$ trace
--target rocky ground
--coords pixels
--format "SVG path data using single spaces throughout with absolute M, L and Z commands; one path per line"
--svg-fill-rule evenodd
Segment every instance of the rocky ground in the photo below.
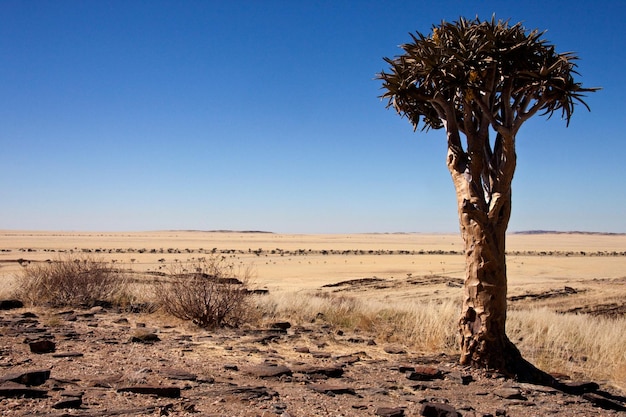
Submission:
M 552 388 L 514 382 L 499 375 L 476 371 L 459 366 L 456 358 L 443 355 L 425 356 L 406 351 L 402 346 L 379 345 L 365 335 L 343 333 L 315 323 L 305 326 L 292 326 L 288 323 L 274 323 L 266 328 L 208 332 L 178 324 L 166 325 L 167 320 L 154 315 L 135 314 L 98 307 L 86 310 L 56 310 L 28 309 L 20 307 L 0 311 L 0 415 L 93 416 L 144 415 L 171 416 L 441 416 L 626 416 L 626 397 L 591 382 L 562 380 L 567 383 L 567 393 Z

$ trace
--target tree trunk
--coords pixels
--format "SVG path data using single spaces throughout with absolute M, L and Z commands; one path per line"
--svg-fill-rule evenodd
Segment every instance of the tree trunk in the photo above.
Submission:
M 461 357 L 461 364 L 497 370 L 506 374 L 515 375 L 522 360 L 520 353 L 506 335 L 507 285 L 505 250 L 505 239 L 511 208 L 511 198 L 510 187 L 506 187 L 506 194 L 492 193 L 487 201 L 482 194 L 482 186 L 473 181 L 467 166 L 450 150 L 448 157 L 448 164 L 456 190 L 461 233 L 465 246 L 466 267 L 462 313 L 459 322 Z
M 465 244 L 466 269 L 463 304 L 459 327 L 461 339 L 461 363 L 498 370 L 509 373 L 512 364 L 522 358 L 518 351 L 506 336 L 507 284 L 505 253 L 505 236 L 507 221 L 502 222 L 492 221 L 486 214 L 482 213 L 466 200 L 460 209 L 460 223 L 462 236 Z M 510 209 L 510 195 L 500 197 L 507 200 L 501 203 L 502 214 L 508 216 Z

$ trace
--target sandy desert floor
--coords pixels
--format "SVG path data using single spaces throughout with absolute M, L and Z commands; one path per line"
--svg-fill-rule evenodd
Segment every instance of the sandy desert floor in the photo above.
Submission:
M 457 287 L 449 285 L 451 279 L 457 282 L 463 278 L 464 270 L 463 245 L 460 236 L 443 234 L 361 234 L 339 235 L 292 235 L 265 233 L 178 231 L 118 233 L 93 233 L 0 231 L 0 280 L 4 293 L 11 290 L 14 274 L 22 268 L 21 264 L 57 259 L 67 252 L 85 253 L 118 263 L 137 272 L 159 272 L 174 260 L 189 261 L 217 251 L 241 266 L 253 265 L 254 286 L 272 291 L 305 291 L 318 289 L 325 285 L 353 279 L 376 277 L 389 281 L 387 291 L 354 291 L 355 295 L 365 295 L 369 297 L 442 298 L 461 296 Z M 626 235 L 564 234 L 510 234 L 507 239 L 509 293 L 511 297 L 536 294 L 569 286 L 578 289 L 583 287 L 588 290 L 566 299 L 560 298 L 556 303 L 569 303 L 571 308 L 582 307 L 584 303 L 607 304 L 626 296 Z M 538 297 L 520 297 L 519 301 L 554 304 L 554 300 Z M 412 285 L 409 291 L 403 284 L 409 277 L 415 282 L 420 276 L 419 285 Z M 427 279 L 435 276 L 441 279 Z
M 404 416 L 416 415 L 509 416 L 605 416 L 626 414 L 626 398 L 621 390 L 609 392 L 580 381 L 567 382 L 575 393 L 511 381 L 495 375 L 458 366 L 458 358 L 448 354 L 425 355 L 400 346 L 386 346 L 353 331 L 340 332 L 321 323 L 312 322 L 283 329 L 281 324 L 211 333 L 158 315 L 132 314 L 98 307 L 90 310 L 16 309 L 0 314 L 0 415 L 106 416 L 111 415 L 302 416 Z M 183 262 L 218 253 L 243 266 L 252 264 L 255 274 L 252 286 L 273 292 L 306 293 L 325 291 L 391 302 L 460 298 L 464 266 L 462 241 L 458 235 L 414 234 L 291 235 L 264 233 L 204 232 L 187 231 L 119 233 L 93 233 L 0 231 L 0 299 L 11 294 L 15 276 L 25 265 L 57 259 L 68 252 L 83 253 L 111 261 L 131 270 L 138 283 L 151 279 L 176 259 Z M 544 307 L 560 312 L 579 312 L 620 317 L 626 314 L 626 235 L 566 234 L 512 235 L 508 236 L 509 309 Z M 33 355 L 27 341 L 44 338 L 57 342 L 55 352 Z M 42 379 L 31 389 L 11 381 L 26 378 Z M 155 340 L 141 341 L 145 335 L 157 336 Z

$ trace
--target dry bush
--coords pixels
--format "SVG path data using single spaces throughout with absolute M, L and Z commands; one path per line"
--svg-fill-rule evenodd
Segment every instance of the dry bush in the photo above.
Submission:
M 209 257 L 201 258 L 186 263 L 178 262 L 171 266 L 165 280 L 155 282 L 155 293 L 157 301 L 166 312 L 180 319 L 193 321 L 197 326 L 205 328 L 228 327 L 237 327 L 248 320 L 252 311 L 250 303 L 250 292 L 248 288 L 251 273 L 249 268 L 242 271 L 238 270 L 223 255 L 214 255 Z
M 121 272 L 105 261 L 89 256 L 81 255 L 68 255 L 57 260 L 44 263 L 29 264 L 17 275 L 15 296 L 24 302 L 34 305 L 45 305 L 55 307 L 69 306 L 80 307 L 90 307 L 102 302 L 117 304 L 119 300 L 127 299 L 126 288 L 127 280 L 125 274 Z

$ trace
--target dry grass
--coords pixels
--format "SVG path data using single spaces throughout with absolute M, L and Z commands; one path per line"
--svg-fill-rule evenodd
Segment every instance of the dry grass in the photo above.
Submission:
M 510 311 L 507 324 L 509 336 L 518 346 L 526 358 L 542 369 L 611 382 L 625 388 L 626 370 L 626 318 L 606 318 L 587 315 L 560 314 L 544 309 Z
M 457 353 L 457 323 L 461 304 L 453 301 L 433 302 L 411 302 L 392 303 L 318 293 L 283 293 L 258 298 L 258 307 L 266 318 L 272 320 L 286 320 L 301 324 L 321 321 L 344 331 L 366 332 L 375 337 L 377 342 L 402 344 L 418 353 Z M 511 311 L 507 323 L 509 337 L 516 343 L 526 358 L 539 367 L 549 372 L 567 373 L 572 376 L 606 381 L 623 389 L 626 370 L 626 318 L 610 319 L 586 315 L 558 314 L 545 309 Z

